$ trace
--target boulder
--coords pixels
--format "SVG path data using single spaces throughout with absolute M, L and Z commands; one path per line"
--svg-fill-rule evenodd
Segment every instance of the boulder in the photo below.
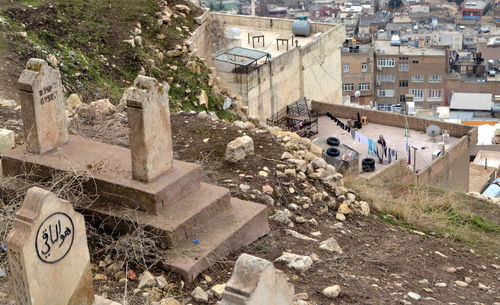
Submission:
M 327 287 L 322 291 L 322 293 L 323 295 L 330 299 L 333 299 L 338 297 L 341 291 L 341 289 L 339 285 L 335 285 Z
M 107 116 L 115 112 L 116 108 L 109 100 L 110 99 L 100 99 L 102 100 L 95 101 L 89 104 L 89 113 L 90 119 L 102 120 L 106 118 L 106 116 Z
M 252 138 L 248 136 L 244 136 L 235 139 L 228 144 L 226 149 L 225 160 L 231 162 L 237 162 L 244 159 L 246 156 L 254 154 L 254 143 Z
M 179 50 L 175 49 L 176 50 L 171 50 L 167 51 L 167 56 L 170 57 L 174 57 L 172 58 L 179 57 L 183 54 L 182 51 L 183 50 Z
M 196 302 L 203 303 L 208 303 L 208 294 L 200 287 L 198 286 L 192 291 L 191 296 Z
M 282 256 L 278 257 L 275 261 L 276 262 L 285 262 L 289 268 L 294 269 L 301 272 L 304 272 L 308 270 L 312 267 L 313 263 L 312 257 L 308 256 L 299 255 L 287 252 L 284 252 Z
M 66 110 L 73 114 L 75 113 L 76 109 L 82 102 L 78 94 L 71 94 L 66 101 Z
M 327 163 L 323 158 L 317 157 L 310 161 L 310 163 L 313 167 L 315 169 L 324 169 L 326 168 L 328 164 Z
M 190 14 L 191 9 L 186 5 L 178 4 L 174 6 L 174 8 L 175 10 L 186 14 Z
M 339 254 L 343 254 L 344 252 L 340 246 L 337 240 L 333 238 L 330 238 L 326 240 L 322 242 L 321 241 L 319 248 L 330 252 L 335 252 Z

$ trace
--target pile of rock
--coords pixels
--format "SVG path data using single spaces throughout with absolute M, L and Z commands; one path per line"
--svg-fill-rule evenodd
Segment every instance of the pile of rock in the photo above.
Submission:
M 466 194 L 468 195 L 482 201 L 483 202 L 500 206 L 500 198 L 495 198 L 489 197 L 485 195 L 481 194 L 477 192 L 470 192 Z

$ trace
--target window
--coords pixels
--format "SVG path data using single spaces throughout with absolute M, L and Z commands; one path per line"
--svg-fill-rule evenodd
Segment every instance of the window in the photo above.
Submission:
M 349 72 L 350 68 L 349 64 L 343 64 L 343 72 Z
M 361 66 L 361 71 L 364 73 L 368 72 L 368 64 L 366 63 L 362 63 Z
M 413 89 L 412 88 L 411 93 L 413 96 L 413 100 L 416 101 L 423 101 L 423 90 L 421 89 Z
M 343 91 L 354 91 L 354 84 L 350 83 L 346 84 L 343 84 Z
M 392 104 L 378 104 L 377 107 L 378 110 L 383 111 L 391 111 L 392 109 Z
M 416 74 L 418 75 L 412 75 L 412 82 L 423 82 L 424 80 L 424 76 L 420 74 Z
M 413 60 L 412 62 L 413 64 L 417 64 L 420 62 L 417 60 Z
M 406 95 L 400 95 L 400 102 L 406 102 Z
M 399 60 L 406 61 L 408 60 L 408 57 L 399 57 Z
M 377 82 L 395 82 L 395 75 L 393 74 L 377 74 Z
M 434 101 L 440 101 L 441 99 L 441 90 L 437 89 L 435 90 L 429 90 L 429 98 L 427 99 Z
M 406 62 L 402 62 L 400 63 L 399 64 L 399 71 L 405 72 L 409 71 L 409 64 Z
M 394 90 L 390 89 L 379 89 L 377 92 L 378 97 L 394 97 Z
M 400 80 L 399 83 L 399 87 L 408 87 L 408 80 Z
M 386 67 L 395 67 L 395 59 L 393 58 L 378 58 L 377 61 L 377 67 L 381 67 L 379 68 Z
M 429 83 L 441 83 L 441 75 L 437 74 L 438 75 L 430 75 L 429 78 Z
M 362 91 L 369 91 L 370 89 L 370 83 L 360 83 L 359 86 L 359 90 Z

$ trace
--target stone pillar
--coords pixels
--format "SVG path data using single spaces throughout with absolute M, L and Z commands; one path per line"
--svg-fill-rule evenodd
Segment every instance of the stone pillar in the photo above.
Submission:
M 55 194 L 37 187 L 32 187 L 27 193 L 21 209 L 16 213 L 13 226 L 7 237 L 7 247 L 11 276 L 14 286 L 13 293 L 18 305 L 92 305 L 94 301 L 94 294 L 89 253 L 86 236 L 84 217 L 75 211 L 70 203 L 59 199 Z
M 272 263 L 266 260 L 246 254 L 242 254 L 237 261 L 232 275 L 225 288 L 220 305 L 293 305 L 294 286 L 288 282 L 285 274 L 281 271 L 275 268 Z
M 67 143 L 69 139 L 68 132 L 68 127 L 65 110 L 65 104 L 60 72 L 50 67 L 45 60 L 31 58 L 28 62 L 18 81 L 20 86 L 22 107 L 22 116 L 27 150 L 32 153 L 41 154 L 57 148 Z
M 169 105 L 169 86 L 165 83 L 161 84 L 156 79 L 139 75 L 134 82 L 134 85 L 125 91 L 123 99 L 127 102 L 128 118 L 130 129 L 130 145 L 132 157 L 132 171 L 134 179 L 146 182 L 150 182 L 167 171 L 172 167 L 173 157 Z

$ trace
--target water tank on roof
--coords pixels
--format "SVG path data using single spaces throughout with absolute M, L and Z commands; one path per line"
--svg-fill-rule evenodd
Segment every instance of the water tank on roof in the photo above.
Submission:
M 309 20 L 304 21 L 302 20 L 294 20 L 292 24 L 292 33 L 296 36 L 309 36 L 311 33 L 311 24 Z

